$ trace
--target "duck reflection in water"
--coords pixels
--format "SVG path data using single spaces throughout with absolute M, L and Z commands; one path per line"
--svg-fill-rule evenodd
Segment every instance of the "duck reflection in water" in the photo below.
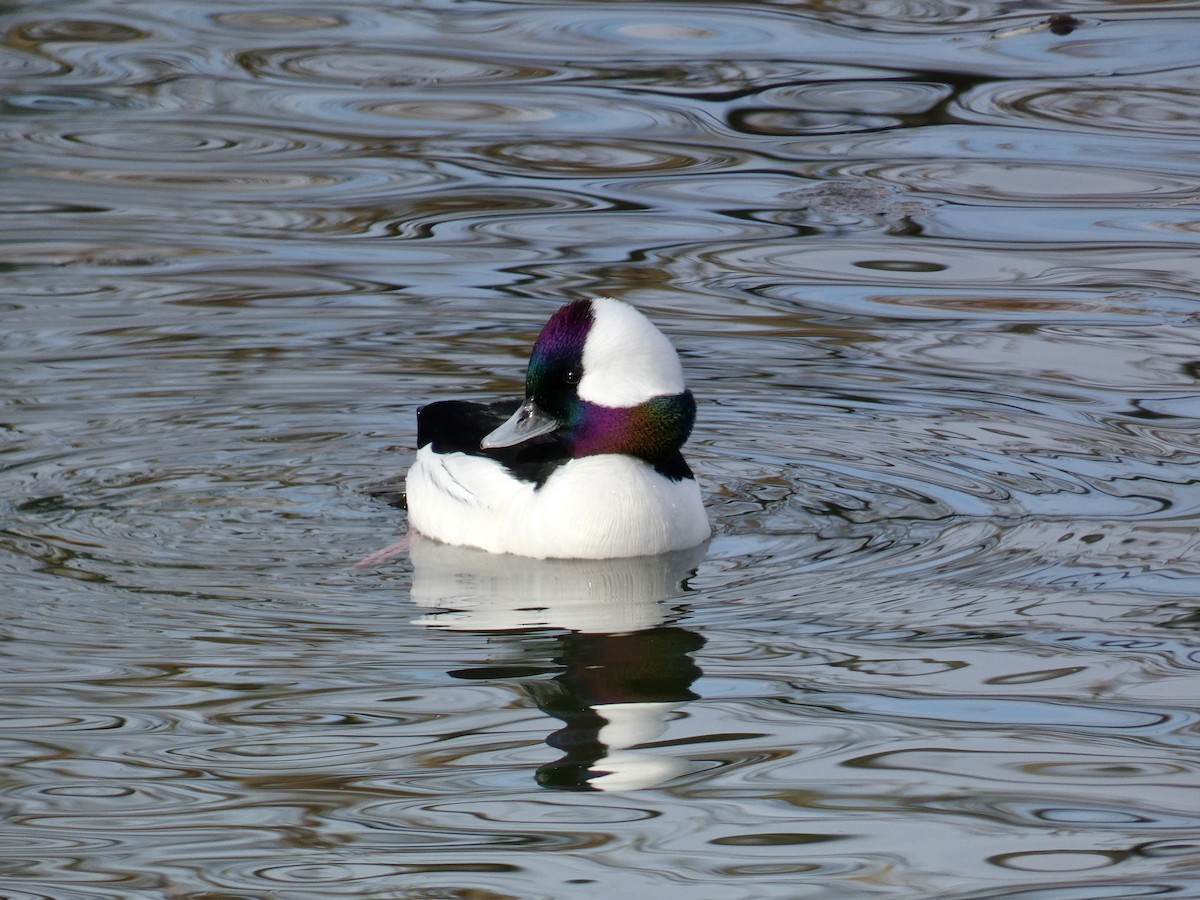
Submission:
M 415 604 L 433 611 L 416 621 L 427 626 L 494 633 L 521 631 L 521 660 L 507 658 L 495 666 L 451 672 L 456 677 L 482 680 L 556 672 L 553 678 L 531 678 L 522 685 L 538 708 L 565 724 L 546 738 L 546 744 L 565 755 L 538 768 L 537 783 L 553 789 L 614 791 L 654 787 L 698 767 L 697 763 L 645 746 L 663 735 L 676 711 L 698 696 L 691 688 L 702 673 L 689 654 L 705 645 L 700 634 L 671 624 L 673 611 L 667 602 L 686 593 L 685 583 L 704 556 L 705 546 L 658 556 L 603 560 L 541 560 L 495 554 L 418 539 L 411 548 L 414 576 L 412 595 Z M 550 645 L 531 647 L 524 632 L 541 628 L 562 630 Z

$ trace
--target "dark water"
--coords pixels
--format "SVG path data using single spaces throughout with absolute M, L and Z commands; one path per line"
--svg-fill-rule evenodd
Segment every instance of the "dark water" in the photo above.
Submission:
M 0 229 L 0 635 L 0 891 L 5 897 L 806 898 L 882 896 L 1051 899 L 1200 895 L 1200 390 L 1200 10 L 1193 4 L 714 3 L 478 2 L 331 4 L 53 1 L 0 4 Z M 559 302 L 593 294 L 619 295 L 646 310 L 679 345 L 702 409 L 691 452 L 718 536 L 697 555 L 605 563 L 534 563 L 438 548 L 370 570 L 351 565 L 404 530 L 403 514 L 369 493 L 406 469 L 418 405 L 432 398 L 514 393 L 532 336 Z M 1054 12 L 1076 16 L 1056 33 L 1042 23 Z

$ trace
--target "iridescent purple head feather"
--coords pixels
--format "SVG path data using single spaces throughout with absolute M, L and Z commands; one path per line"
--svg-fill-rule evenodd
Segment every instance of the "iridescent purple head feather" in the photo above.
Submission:
M 558 310 L 542 329 L 532 351 L 526 375 L 526 397 L 536 397 L 540 388 L 548 387 L 547 382 L 553 379 L 566 377 L 570 372 L 582 372 L 582 358 L 588 335 L 594 320 L 591 300 L 581 300 L 570 303 Z

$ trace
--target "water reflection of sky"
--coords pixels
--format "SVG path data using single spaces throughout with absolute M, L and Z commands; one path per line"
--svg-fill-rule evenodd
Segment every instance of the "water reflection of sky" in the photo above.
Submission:
M 312 896 L 810 896 L 1068 897 L 1200 892 L 1196 812 L 1197 376 L 1197 16 L 1186 4 L 1015 11 L 1001 5 L 874 2 L 845 5 L 514 3 L 296 5 L 82 1 L 8 5 L 0 14 L 0 270 L 0 544 L 6 813 L 0 855 L 5 889 L 58 897 L 171 893 Z M 479 558 L 434 547 L 372 569 L 350 565 L 403 530 L 403 514 L 372 497 L 407 466 L 417 405 L 434 398 L 515 393 L 537 327 L 564 298 L 611 292 L 643 307 L 679 346 L 701 409 L 690 452 L 718 533 L 701 558 L 588 566 Z M 1074 12 L 1075 28 L 1052 32 L 1049 12 Z

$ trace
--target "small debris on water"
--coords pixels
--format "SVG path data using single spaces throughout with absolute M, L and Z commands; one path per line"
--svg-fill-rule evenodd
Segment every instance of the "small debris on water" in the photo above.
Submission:
M 1083 24 L 1080 20 L 1068 14 L 1054 14 L 1047 19 L 1046 23 L 1052 33 L 1059 36 L 1063 36 L 1071 34 L 1074 30 Z
M 1025 25 L 993 33 L 990 39 L 1008 38 L 1048 30 L 1056 36 L 1066 36 L 1083 25 L 1082 21 L 1071 15 L 1063 13 L 1050 15 L 1047 19 L 1029 25 Z

